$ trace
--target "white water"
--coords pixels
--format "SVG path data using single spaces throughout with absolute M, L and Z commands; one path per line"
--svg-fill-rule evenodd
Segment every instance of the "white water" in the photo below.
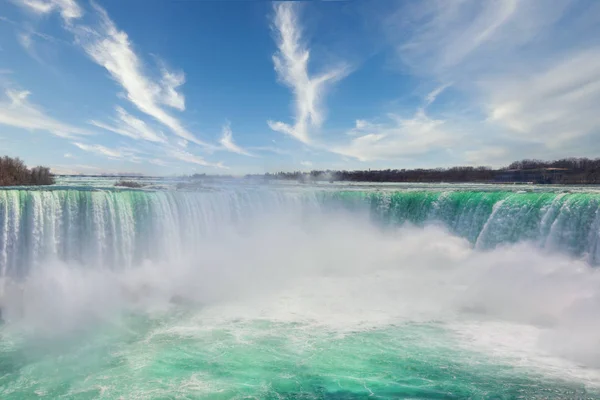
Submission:
M 547 251 L 558 251 L 585 259 L 592 264 L 600 263 L 600 195 L 593 193 L 574 194 L 449 191 L 397 191 L 385 193 L 369 191 L 340 192 L 309 189 L 229 188 L 205 192 L 84 190 L 0 190 L 0 277 L 22 279 L 40 265 L 58 260 L 69 263 L 78 263 L 87 268 L 129 269 L 146 261 L 174 261 L 206 239 L 222 232 L 244 230 L 282 214 L 289 218 L 317 218 L 324 213 L 350 210 L 355 218 L 370 216 L 381 226 L 397 226 L 408 222 L 420 225 L 441 224 L 459 236 L 468 238 L 477 249 L 488 249 L 504 244 L 528 241 Z

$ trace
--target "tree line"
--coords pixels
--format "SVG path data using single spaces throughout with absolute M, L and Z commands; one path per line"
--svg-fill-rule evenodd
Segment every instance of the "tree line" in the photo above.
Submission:
M 401 169 L 340 171 L 332 170 L 315 170 L 308 172 L 297 171 L 293 172 L 280 172 L 272 174 L 268 173 L 264 175 L 248 175 L 249 178 L 259 178 L 269 180 L 292 180 L 302 182 L 318 181 L 397 182 L 433 183 L 438 182 L 461 183 L 471 182 L 476 183 L 522 183 L 527 182 L 543 184 L 600 184 L 600 159 L 576 158 L 567 158 L 553 161 L 547 161 L 531 159 L 516 161 L 505 167 L 495 169 L 488 167 L 459 166 L 448 168 L 420 169 Z
M 49 168 L 40 166 L 29 169 L 21 159 L 5 156 L 0 158 L 0 186 L 18 186 L 41 185 L 50 185 L 55 183 L 54 177 Z
M 476 183 L 495 183 L 528 182 L 544 184 L 600 184 L 600 158 L 595 159 L 583 158 L 566 158 L 552 161 L 547 161 L 532 159 L 526 159 L 514 162 L 505 167 L 495 169 L 488 167 L 459 166 L 449 168 L 413 169 L 357 170 L 350 171 L 322 170 L 269 173 L 262 175 L 247 175 L 246 178 L 270 180 L 291 180 L 301 182 L 321 181 L 390 182 L 410 182 L 433 183 L 438 182 L 461 183 L 471 182 Z M 21 159 L 5 156 L 0 158 L 0 186 L 50 185 L 55 183 L 54 176 L 47 167 L 40 166 L 29 169 Z M 191 178 L 200 179 L 209 177 L 204 174 L 200 175 L 196 174 Z

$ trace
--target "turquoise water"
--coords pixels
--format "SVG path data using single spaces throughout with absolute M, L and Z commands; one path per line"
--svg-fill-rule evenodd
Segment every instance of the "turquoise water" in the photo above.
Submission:
M 218 186 L 200 192 L 164 190 L 115 190 L 98 184 L 93 190 L 62 185 L 52 190 L 0 190 L 0 259 L 4 324 L 0 328 L 0 399 L 58 398 L 89 399 L 360 399 L 364 398 L 463 399 L 571 399 L 600 398 L 600 320 L 600 279 L 594 266 L 600 259 L 600 194 L 580 188 L 567 192 L 534 188 L 524 192 L 494 187 L 304 187 Z
M 2 398 L 13 399 L 40 397 L 89 399 L 102 398 L 192 398 L 229 399 L 233 398 L 348 399 L 373 397 L 380 398 L 454 399 L 471 398 L 596 398 L 600 393 L 566 377 L 548 376 L 530 366 L 518 366 L 519 359 L 491 359 L 484 354 L 464 348 L 455 335 L 440 324 L 409 324 L 364 332 L 351 332 L 343 335 L 298 324 L 277 324 L 266 321 L 236 322 L 218 327 L 204 327 L 199 316 L 191 317 L 184 312 L 172 312 L 166 316 L 151 318 L 132 316 L 123 322 L 127 327 L 103 327 L 101 331 L 83 338 L 41 343 L 34 347 L 2 343 Z

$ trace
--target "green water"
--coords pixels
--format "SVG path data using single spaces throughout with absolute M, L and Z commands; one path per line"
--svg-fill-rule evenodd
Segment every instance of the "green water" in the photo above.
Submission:
M 600 392 L 583 383 L 526 365 L 518 363 L 529 356 L 492 358 L 465 346 L 464 338 L 443 323 L 408 323 L 377 329 L 342 332 L 300 323 L 278 323 L 265 320 L 235 321 L 214 325 L 199 313 L 172 310 L 169 314 L 158 316 L 129 315 L 115 325 L 98 327 L 66 337 L 35 342 L 13 338 L 4 330 L 0 356 L 0 395 L 2 399 L 57 398 L 82 399 L 197 399 L 359 399 L 363 398 L 462 399 L 551 399 L 600 398 Z

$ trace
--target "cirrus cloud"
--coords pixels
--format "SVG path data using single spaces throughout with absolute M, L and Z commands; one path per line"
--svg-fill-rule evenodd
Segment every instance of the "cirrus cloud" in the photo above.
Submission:
M 29 102 L 30 92 L 26 90 L 5 89 L 5 100 L 0 101 L 0 124 L 30 130 L 40 130 L 49 132 L 57 136 L 66 138 L 81 135 L 90 135 L 94 132 L 62 122 L 50 116 L 41 108 Z
M 230 123 L 228 122 L 223 126 L 222 130 L 222 134 L 221 138 L 219 142 L 225 150 L 235 153 L 248 156 L 254 156 L 244 149 L 237 145 L 234 141 Z
M 322 100 L 328 85 L 340 80 L 348 74 L 348 68 L 344 65 L 330 69 L 316 76 L 311 76 L 308 71 L 308 65 L 310 57 L 310 51 L 302 44 L 302 32 L 297 15 L 299 3 L 295 2 L 278 2 L 274 4 L 275 13 L 274 18 L 274 31 L 276 36 L 278 51 L 273 57 L 273 61 L 277 75 L 280 81 L 291 89 L 294 95 L 295 109 L 295 121 L 293 125 L 278 121 L 269 120 L 268 124 L 271 129 L 291 136 L 303 143 L 308 144 L 312 141 L 311 134 L 313 130 L 319 128 L 322 124 L 324 119 L 322 105 Z
M 183 139 L 205 147 L 213 148 L 215 147 L 199 139 L 186 129 L 180 121 L 165 110 L 161 105 L 166 105 L 181 111 L 185 109 L 184 96 L 176 90 L 186 81 L 182 72 L 171 72 L 162 67 L 162 78 L 157 82 L 145 74 L 142 62 L 135 52 L 127 34 L 117 28 L 104 9 L 97 5 L 92 4 L 100 20 L 98 27 L 79 26 L 71 28 L 77 41 L 93 61 L 107 70 L 112 78 L 125 90 L 125 97 L 143 113 L 153 118 L 167 127 L 176 135 Z
M 166 139 L 162 132 L 157 132 L 152 129 L 143 121 L 134 117 L 122 108 L 117 106 L 116 108 L 117 116 L 112 125 L 93 120 L 89 123 L 95 126 L 133 139 L 140 140 L 140 139 L 159 143 L 166 143 Z

